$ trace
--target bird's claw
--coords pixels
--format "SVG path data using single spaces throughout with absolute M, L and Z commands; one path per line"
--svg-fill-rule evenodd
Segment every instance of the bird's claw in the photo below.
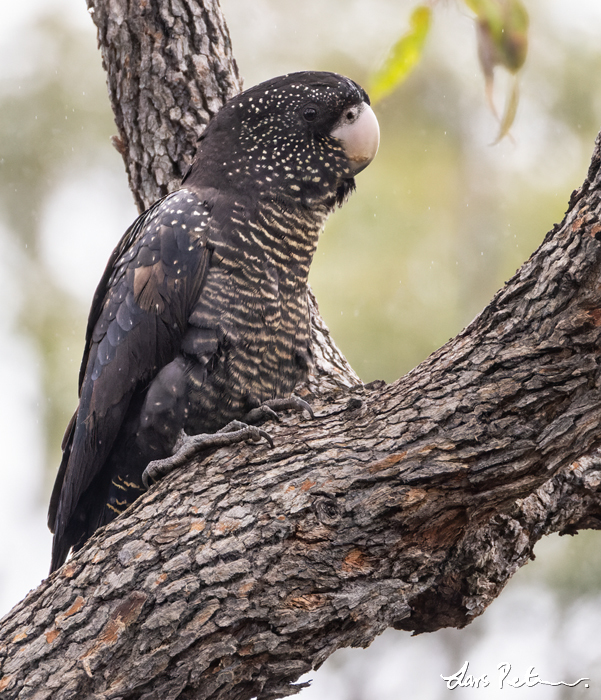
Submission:
M 257 422 L 268 420 L 273 420 L 281 423 L 281 417 L 270 407 L 266 404 L 261 404 L 263 405 L 250 410 L 244 417 L 244 422 L 253 424 Z
M 268 400 L 260 406 L 249 411 L 244 417 L 243 421 L 234 420 L 213 434 L 201 434 L 193 436 L 187 435 L 182 429 L 174 446 L 172 455 L 166 458 L 152 461 L 148 464 L 142 475 L 142 481 L 147 490 L 152 484 L 184 464 L 192 457 L 202 451 L 226 446 L 247 440 L 258 442 L 265 439 L 273 450 L 274 442 L 270 434 L 252 424 L 264 420 L 281 420 L 277 412 L 283 410 L 306 411 L 314 418 L 313 410 L 307 402 L 294 395 L 286 398 Z
M 233 421 L 213 434 L 202 434 L 191 436 L 182 431 L 180 433 L 174 447 L 174 452 L 170 457 L 152 461 L 146 467 L 142 475 L 142 481 L 147 490 L 153 482 L 155 482 L 187 463 L 189 459 L 202 451 L 227 446 L 248 440 L 255 442 L 265 439 L 273 449 L 274 443 L 269 433 L 255 426 L 249 425 L 240 421 Z
M 267 432 L 255 426 L 249 425 L 244 421 L 233 420 L 224 427 L 218 430 L 216 434 L 230 434 L 240 431 L 244 431 L 248 433 L 247 439 L 257 442 L 264 438 L 269 443 L 271 448 L 275 446 L 271 435 Z M 237 442 L 244 440 L 245 438 L 243 437 L 234 441 Z
M 251 410 L 245 415 L 243 420 L 247 423 L 254 423 L 261 420 L 273 420 L 282 421 L 277 411 L 292 410 L 298 412 L 307 411 L 312 419 L 314 418 L 314 413 L 311 407 L 307 402 L 293 394 L 289 397 L 283 398 L 272 399 L 265 402 L 260 406 Z

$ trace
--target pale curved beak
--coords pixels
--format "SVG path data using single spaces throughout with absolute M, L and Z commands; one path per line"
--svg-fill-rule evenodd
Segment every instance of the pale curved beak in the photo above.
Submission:
M 368 103 L 364 102 L 345 110 L 342 116 L 330 134 L 341 142 L 351 166 L 353 176 L 363 170 L 373 159 L 378 151 L 380 136 L 378 120 Z

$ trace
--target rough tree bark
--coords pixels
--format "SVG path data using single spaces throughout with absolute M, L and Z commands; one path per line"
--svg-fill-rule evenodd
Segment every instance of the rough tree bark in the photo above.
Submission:
M 27 596 L 0 624 L 0 690 L 3 698 L 212 699 L 275 698 L 296 692 L 295 680 L 342 645 L 366 646 L 387 627 L 424 632 L 447 626 L 462 627 L 484 611 L 544 534 L 599 527 L 601 512 L 600 394 L 601 290 L 601 141 L 598 137 L 587 181 L 573 194 L 565 219 L 547 235 L 540 248 L 465 330 L 409 374 L 390 385 L 361 385 L 336 349 L 318 316 L 314 320 L 318 372 L 304 392 L 313 396 L 315 421 L 292 415 L 270 429 L 277 446 L 245 445 L 219 450 L 155 486 L 123 515 L 94 537 L 79 554 Z M 147 0 L 127 6 L 124 0 L 91 0 L 120 130 L 119 142 L 139 204 L 146 204 L 175 183 L 197 132 L 238 83 L 226 29 L 215 2 Z

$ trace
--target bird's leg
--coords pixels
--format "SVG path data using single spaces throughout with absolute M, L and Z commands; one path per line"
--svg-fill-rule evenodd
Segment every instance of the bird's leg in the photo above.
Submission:
M 281 420 L 277 412 L 287 410 L 293 410 L 298 412 L 307 411 L 312 419 L 314 418 L 314 413 L 311 407 L 307 402 L 293 394 L 290 397 L 273 399 L 267 401 L 247 413 L 243 418 L 243 422 L 252 424 L 266 420 L 274 420 L 279 421 Z
M 163 459 L 151 461 L 147 466 L 142 475 L 142 480 L 147 490 L 151 483 L 156 481 L 180 467 L 185 465 L 190 458 L 205 450 L 218 448 L 249 440 L 257 442 L 263 439 L 267 440 L 273 449 L 274 444 L 270 435 L 265 431 L 238 421 L 232 421 L 214 434 L 200 434 L 192 436 L 188 435 L 182 430 L 179 435 L 174 447 L 172 456 Z
M 156 481 L 182 466 L 192 457 L 205 450 L 217 448 L 249 440 L 257 442 L 263 439 L 267 440 L 273 449 L 274 445 L 271 435 L 252 424 L 266 420 L 281 420 L 277 412 L 285 410 L 306 411 L 314 418 L 313 410 L 309 404 L 295 395 L 285 398 L 271 399 L 248 412 L 243 418 L 243 422 L 234 420 L 213 434 L 187 435 L 182 429 L 174 446 L 172 456 L 163 459 L 151 461 L 147 466 L 142 475 L 142 480 L 145 487 L 149 488 L 150 483 Z

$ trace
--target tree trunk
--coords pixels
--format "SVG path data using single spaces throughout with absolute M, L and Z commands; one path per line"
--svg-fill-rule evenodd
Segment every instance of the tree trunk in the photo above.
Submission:
M 276 698 L 296 692 L 295 680 L 341 646 L 366 646 L 388 626 L 420 632 L 467 624 L 486 609 L 544 534 L 599 527 L 601 512 L 601 452 L 596 451 L 601 413 L 599 354 L 601 314 L 601 222 L 601 142 L 598 137 L 587 181 L 572 197 L 565 220 L 548 234 L 540 248 L 464 331 L 410 373 L 392 384 L 361 385 L 336 349 L 317 314 L 313 326 L 318 369 L 304 393 L 312 398 L 315 420 L 292 414 L 269 428 L 276 448 L 263 443 L 220 449 L 160 482 L 115 521 L 97 533 L 80 553 L 38 587 L 3 620 L 0 635 L 0 689 L 3 698 L 221 699 Z M 216 3 L 184 0 L 132 2 L 126 15 L 124 0 L 98 0 L 93 6 L 128 173 L 138 202 L 144 205 L 175 184 L 198 131 L 238 82 L 226 28 Z

